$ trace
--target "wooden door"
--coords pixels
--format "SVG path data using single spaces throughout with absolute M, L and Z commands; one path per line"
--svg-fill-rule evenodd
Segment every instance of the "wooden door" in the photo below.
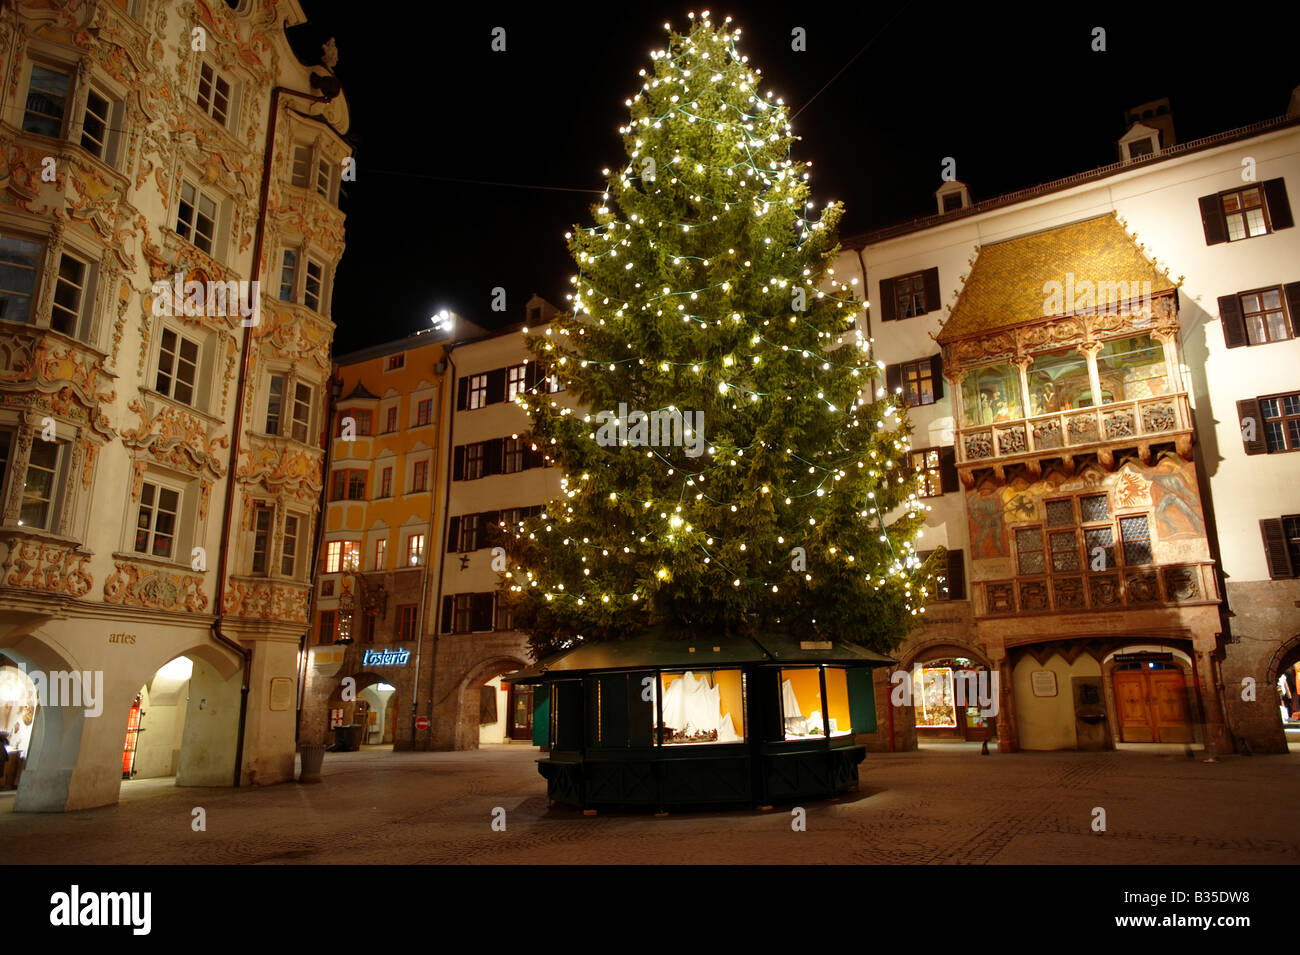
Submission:
M 1185 680 L 1183 673 L 1177 669 L 1147 672 L 1153 702 L 1152 711 L 1157 740 L 1161 742 L 1192 742 L 1190 721 L 1187 713 Z
M 1192 733 L 1186 700 L 1185 677 L 1180 669 L 1118 671 L 1114 673 L 1114 687 L 1119 720 L 1121 742 L 1192 742 Z
M 509 701 L 510 739 L 515 740 L 532 742 L 532 727 L 533 709 L 532 705 L 533 687 L 510 684 Z
M 1154 742 L 1155 736 L 1147 702 L 1147 693 L 1145 675 L 1142 671 L 1116 671 L 1114 675 L 1114 686 L 1121 742 Z

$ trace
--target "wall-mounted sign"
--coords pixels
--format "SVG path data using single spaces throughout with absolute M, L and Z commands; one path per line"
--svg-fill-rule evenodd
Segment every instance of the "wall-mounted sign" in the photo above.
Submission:
M 1117 653 L 1114 658 L 1117 663 L 1142 662 L 1173 662 L 1173 652 L 1131 652 L 1129 653 Z
M 389 649 L 381 650 L 370 649 L 363 653 L 362 666 L 406 665 L 409 659 L 410 651 L 406 649 L 393 650 Z
M 1056 697 L 1058 692 L 1056 674 L 1049 670 L 1031 671 L 1031 686 L 1034 697 Z
M 291 708 L 294 701 L 294 682 L 287 678 L 272 678 L 270 682 L 269 707 L 270 711 L 285 711 Z

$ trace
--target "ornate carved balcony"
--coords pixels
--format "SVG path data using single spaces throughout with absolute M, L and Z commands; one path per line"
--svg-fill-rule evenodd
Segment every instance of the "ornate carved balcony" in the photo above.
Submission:
M 1067 613 L 1094 610 L 1144 609 L 1217 602 L 1219 598 L 1217 579 L 1212 561 L 1187 564 L 1120 567 L 1109 571 L 1072 576 L 1026 577 L 978 584 L 981 599 L 977 613 L 981 616 L 1019 616 L 1038 613 Z
M 1186 393 L 1168 395 L 1106 404 L 1097 407 L 1068 410 L 1027 418 L 959 429 L 957 442 L 958 464 L 971 466 L 966 473 L 981 465 L 1002 465 L 1050 457 L 1069 457 L 1091 451 L 1104 451 L 1109 446 L 1138 446 L 1146 451 L 1153 443 L 1174 442 L 1185 457 L 1190 451 L 1193 420 Z

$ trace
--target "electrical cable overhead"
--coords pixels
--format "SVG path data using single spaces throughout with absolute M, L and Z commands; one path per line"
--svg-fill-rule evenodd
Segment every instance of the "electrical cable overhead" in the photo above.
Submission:
M 907 1 L 874 35 L 815 93 L 797 110 L 792 113 L 788 119 L 792 122 L 802 112 L 866 51 L 911 4 L 911 0 Z

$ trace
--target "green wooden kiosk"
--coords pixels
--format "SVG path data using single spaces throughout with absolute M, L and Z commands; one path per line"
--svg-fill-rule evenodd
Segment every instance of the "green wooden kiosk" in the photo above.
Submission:
M 536 685 L 535 706 L 545 716 L 549 754 L 538 761 L 551 801 L 580 807 L 733 804 L 763 805 L 827 796 L 856 787 L 865 747 L 855 742 L 856 735 L 876 731 L 872 670 L 896 661 L 847 642 L 799 639 L 776 633 L 712 639 L 657 632 L 627 639 L 579 645 L 505 678 L 510 682 Z

